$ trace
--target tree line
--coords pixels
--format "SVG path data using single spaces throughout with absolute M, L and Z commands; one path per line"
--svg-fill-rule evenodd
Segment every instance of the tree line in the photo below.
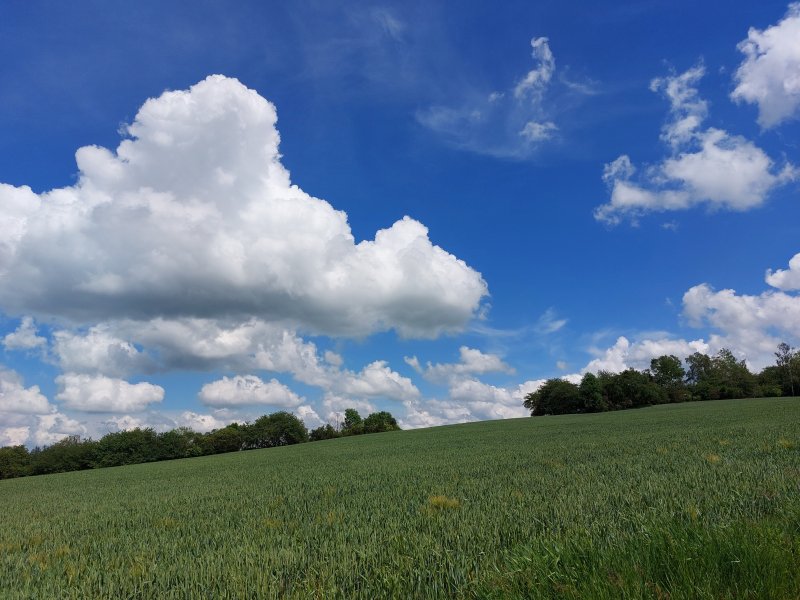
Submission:
M 184 426 L 164 432 L 157 432 L 152 428 L 140 428 L 110 433 L 97 440 L 83 439 L 78 436 L 69 436 L 49 446 L 37 447 L 30 451 L 23 445 L 0 448 L 0 479 L 143 463 L 289 445 L 345 436 L 400 430 L 394 416 L 384 411 L 373 413 L 363 420 L 355 409 L 346 409 L 343 427 L 335 428 L 328 423 L 309 432 L 302 420 L 289 412 L 281 411 L 260 417 L 251 423 L 234 423 L 207 433 L 200 433 Z
M 530 410 L 532 416 L 610 411 L 669 403 L 740 398 L 794 396 L 800 392 L 800 352 L 782 342 L 775 353 L 776 363 L 755 374 L 750 371 L 744 360 L 737 360 L 731 351 L 724 348 L 712 356 L 696 352 L 681 361 L 676 355 L 665 355 L 651 359 L 650 368 L 642 371 L 631 368 L 619 373 L 601 371 L 596 374 L 586 373 L 578 384 L 557 378 L 547 380 L 538 390 L 525 396 L 524 406 Z

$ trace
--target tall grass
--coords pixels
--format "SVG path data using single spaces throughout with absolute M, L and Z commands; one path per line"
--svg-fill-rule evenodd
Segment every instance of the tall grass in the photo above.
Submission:
M 800 399 L 777 399 L 670 405 L 625 412 L 491 422 L 342 439 L 282 448 L 0 482 L 0 598 L 552 598 L 800 598 Z

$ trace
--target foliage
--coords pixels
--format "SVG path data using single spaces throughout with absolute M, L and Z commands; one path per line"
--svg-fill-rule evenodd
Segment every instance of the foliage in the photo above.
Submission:
M 363 421 L 357 410 L 353 408 L 346 408 L 344 415 L 344 421 L 341 432 L 344 436 L 351 435 L 357 435 L 363 433 Z
M 800 382 L 800 352 L 794 351 L 786 344 L 781 344 L 776 355 L 779 364 L 767 367 L 758 375 L 751 374 L 744 360 L 737 360 L 730 350 L 724 348 L 712 357 L 697 351 L 685 359 L 686 369 L 676 355 L 665 355 L 652 359 L 648 370 L 641 372 L 631 368 L 619 373 L 601 372 L 595 374 L 585 373 L 579 387 L 562 379 L 550 379 L 536 391 L 526 395 L 524 406 L 530 410 L 532 416 L 616 410 L 695 400 L 710 400 L 761 397 L 775 397 L 791 394 L 792 374 L 796 371 Z
M 36 598 L 432 598 L 800 598 L 798 523 L 800 519 L 800 430 L 795 399 L 781 398 L 672 404 L 631 411 L 485 422 L 219 455 L 200 458 L 0 481 L 0 596 L 5 600 Z
M 376 433 L 399 430 L 400 428 L 395 418 L 388 412 L 381 411 L 380 412 L 372 413 L 363 421 L 363 429 L 364 433 Z
M 21 444 L 16 446 L 6 447 L 0 448 L 0 479 L 5 479 L 24 476 L 30 474 L 30 460 L 29 453 L 26 447 Z
M 319 441 L 341 437 L 341 434 L 333 427 L 329 424 L 326 424 L 311 431 L 309 437 L 310 441 Z

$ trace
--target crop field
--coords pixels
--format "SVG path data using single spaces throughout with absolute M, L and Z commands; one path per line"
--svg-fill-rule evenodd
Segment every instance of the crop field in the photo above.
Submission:
M 356 437 L 286 447 L 151 464 L 0 481 L 0 598 L 623 598 L 800 598 L 800 399 L 723 401 L 663 406 L 630 411 L 488 422 Z

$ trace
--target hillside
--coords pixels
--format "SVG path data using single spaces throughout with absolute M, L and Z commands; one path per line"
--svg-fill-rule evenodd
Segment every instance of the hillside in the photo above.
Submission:
M 610 413 L 496 421 L 374 435 L 192 459 L 0 481 L 0 598 L 72 598 L 497 597 L 566 598 L 671 597 L 800 598 L 800 398 L 692 403 Z

